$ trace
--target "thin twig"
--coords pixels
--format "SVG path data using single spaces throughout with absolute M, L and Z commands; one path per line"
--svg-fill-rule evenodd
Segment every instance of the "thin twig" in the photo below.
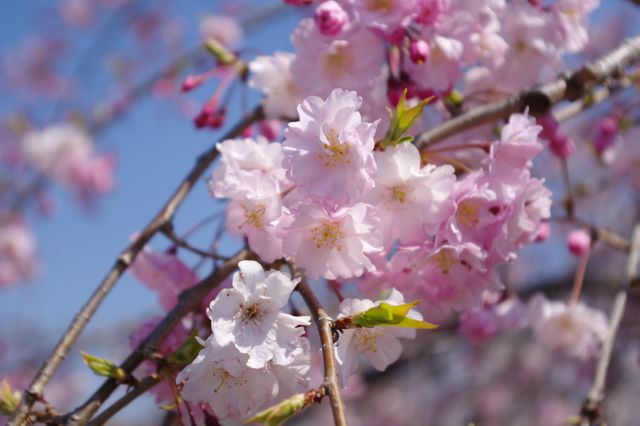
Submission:
M 154 387 L 163 380 L 163 376 L 159 374 L 154 374 L 139 381 L 136 386 L 135 386 L 97 416 L 88 424 L 91 426 L 97 426 L 105 423 L 114 415 L 138 397 Z
M 616 49 L 585 65 L 575 72 L 565 74 L 559 79 L 500 101 L 476 107 L 433 128 L 421 134 L 415 142 L 418 147 L 431 146 L 460 132 L 507 117 L 513 113 L 521 112 L 528 108 L 530 113 L 534 115 L 542 115 L 548 112 L 553 105 L 565 100 L 574 101 L 583 97 L 596 85 L 601 83 L 607 78 L 616 77 L 628 66 L 640 60 L 640 37 L 635 37 L 626 41 Z
M 311 312 L 311 314 L 317 326 L 320 337 L 324 364 L 324 386 L 330 399 L 334 420 L 335 426 L 346 426 L 347 424 L 344 404 L 342 400 L 337 367 L 337 362 L 335 358 L 333 339 L 331 329 L 332 319 L 325 311 L 309 285 L 303 273 L 296 273 L 302 279 L 295 289 L 300 293 Z M 296 271 L 293 267 L 291 271 Z
M 219 284 L 236 270 L 238 262 L 254 258 L 254 254 L 248 250 L 242 249 L 226 262 L 215 269 L 213 273 L 196 285 L 185 291 L 180 295 L 178 303 L 174 309 L 168 313 L 149 335 L 125 360 L 120 366 L 125 372 L 132 372 L 145 358 L 150 357 L 157 352 L 164 338 L 168 335 L 184 316 L 200 307 L 204 298 Z M 79 425 L 86 424 L 105 401 L 120 384 L 115 380 L 107 379 L 84 404 L 65 416 L 64 425 Z
M 124 272 L 131 264 L 139 253 L 155 234 L 171 221 L 177 210 L 188 194 L 218 155 L 217 147 L 213 146 L 198 158 L 195 165 L 180 184 L 173 194 L 156 215 L 144 229 L 136 240 L 123 250 L 110 270 L 86 303 L 75 316 L 69 326 L 24 393 L 20 402 L 9 421 L 8 426 L 19 426 L 23 424 L 33 404 L 40 398 L 47 383 L 94 314 L 98 307 Z M 244 129 L 263 117 L 262 107 L 257 107 L 251 114 L 245 117 L 223 136 L 222 140 L 234 137 L 242 133 Z
M 215 260 L 228 260 L 228 257 L 219 255 L 215 253 L 203 250 L 193 246 L 186 241 L 175 234 L 172 223 L 168 223 L 161 231 L 174 245 L 196 254 L 202 257 L 206 257 L 211 258 Z
M 604 341 L 598 362 L 595 376 L 593 384 L 587 398 L 582 407 L 581 414 L 582 424 L 593 425 L 603 424 L 601 416 L 600 405 L 604 397 L 606 379 L 615 340 L 625 309 L 628 291 L 632 284 L 638 277 L 638 265 L 640 262 L 640 224 L 637 224 L 634 229 L 632 239 L 631 249 L 629 255 L 626 270 L 626 281 L 619 289 L 613 304 L 608 333 Z

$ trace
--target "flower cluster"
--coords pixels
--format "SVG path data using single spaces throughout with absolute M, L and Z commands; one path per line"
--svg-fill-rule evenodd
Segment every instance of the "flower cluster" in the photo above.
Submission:
M 0 288 L 11 285 L 29 278 L 34 274 L 37 268 L 36 249 L 36 243 L 25 221 L 20 217 L 14 217 L 5 219 L 0 222 Z
M 588 14 L 596 8 L 598 1 L 560 0 L 549 6 L 534 1 L 402 0 L 375 1 L 365 0 L 319 1 L 314 17 L 302 19 L 292 35 L 293 53 L 277 52 L 271 56 L 259 56 L 250 65 L 252 76 L 251 85 L 265 94 L 266 114 L 272 118 L 292 117 L 292 108 L 302 97 L 313 95 L 325 97 L 336 87 L 356 91 L 366 98 L 365 119 L 384 117 L 386 103 L 397 103 L 403 89 L 407 89 L 410 98 L 423 99 L 433 95 L 445 97 L 457 86 L 462 87 L 465 93 L 511 94 L 535 83 L 547 73 L 557 71 L 563 54 L 579 52 L 588 42 L 586 27 Z
M 232 287 L 221 291 L 210 304 L 207 314 L 211 321 L 211 335 L 201 343 L 204 347 L 194 361 L 178 375 L 177 382 L 183 386 L 182 393 L 183 397 L 194 404 L 205 403 L 211 407 L 218 419 L 244 420 L 262 408 L 294 393 L 306 390 L 310 365 L 309 343 L 304 336 L 304 326 L 309 325 L 309 317 L 289 315 L 282 311 L 298 281 L 279 271 L 264 271 L 259 263 L 252 261 L 243 261 L 238 264 L 240 271 L 234 274 Z
M 76 192 L 78 196 L 85 200 L 89 200 L 95 196 L 111 190 L 114 184 L 113 171 L 115 162 L 112 156 L 104 154 L 96 154 L 90 136 L 83 130 L 74 124 L 64 123 L 50 126 L 38 131 L 31 131 L 24 136 L 22 143 L 22 149 L 24 157 L 35 169 Z

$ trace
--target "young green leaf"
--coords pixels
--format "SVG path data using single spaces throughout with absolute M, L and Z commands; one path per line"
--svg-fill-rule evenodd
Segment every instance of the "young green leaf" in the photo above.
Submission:
M 364 327 L 387 326 L 406 328 L 432 329 L 438 327 L 436 325 L 412 318 L 408 317 L 409 311 L 421 301 L 417 300 L 406 304 L 398 305 L 393 305 L 383 302 L 378 305 L 363 312 L 353 315 L 352 320 L 352 325 Z
M 260 412 L 255 416 L 245 421 L 245 424 L 252 423 L 261 423 L 266 426 L 278 426 L 282 424 L 287 420 L 302 410 L 307 405 L 305 395 L 303 392 L 292 396 L 275 405 Z
M 83 362 L 88 365 L 93 372 L 98 375 L 101 376 L 113 378 L 117 380 L 123 380 L 126 378 L 126 374 L 124 370 L 116 365 L 110 360 L 93 356 L 84 352 L 81 352 L 83 358 Z
M 391 119 L 389 129 L 381 143 L 381 147 L 386 147 L 401 144 L 399 143 L 410 142 L 414 139 L 412 136 L 404 135 L 422 114 L 425 105 L 430 102 L 432 98 L 423 100 L 411 108 L 407 108 L 406 101 L 407 90 L 405 89 L 402 94 L 395 111 L 389 110 Z
M 189 364 L 194 360 L 202 348 L 202 346 L 196 338 L 196 334 L 194 333 L 179 347 L 169 359 L 169 361 L 171 364 L 180 366 Z
M 7 416 L 10 416 L 14 411 L 18 404 L 20 400 L 20 392 L 14 391 L 6 378 L 0 382 L 0 414 Z

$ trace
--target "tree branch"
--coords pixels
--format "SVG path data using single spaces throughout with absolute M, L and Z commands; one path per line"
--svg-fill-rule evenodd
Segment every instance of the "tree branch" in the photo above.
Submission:
M 123 250 L 110 270 L 86 303 L 75 316 L 67 329 L 24 393 L 20 403 L 9 421 L 8 426 L 18 426 L 23 424 L 28 415 L 30 409 L 42 394 L 45 386 L 94 314 L 100 304 L 124 272 L 131 264 L 137 255 L 156 233 L 165 225 L 170 222 L 186 196 L 216 158 L 219 153 L 214 145 L 198 158 L 195 165 L 187 175 L 166 203 L 144 229 L 136 240 Z M 222 140 L 238 136 L 245 128 L 264 117 L 262 107 L 257 107 L 251 114 L 245 117 L 223 136 Z
M 104 424 L 113 416 L 138 397 L 154 387 L 165 378 L 159 374 L 154 374 L 139 381 L 133 388 L 107 408 L 88 424 L 91 426 L 95 426 Z
M 628 259 L 626 271 L 626 281 L 619 289 L 613 304 L 608 333 L 603 344 L 597 366 L 595 378 L 593 384 L 586 400 L 583 405 L 580 413 L 582 425 L 598 425 L 603 424 L 600 409 L 600 404 L 604 397 L 605 385 L 607 373 L 611 358 L 614 343 L 625 309 L 628 291 L 632 284 L 638 277 L 638 265 L 640 262 L 640 224 L 637 224 L 634 228 L 630 252 Z
M 185 291 L 180 295 L 178 304 L 172 311 L 168 313 L 149 335 L 125 360 L 120 367 L 126 372 L 131 373 L 145 358 L 150 357 L 157 353 L 159 347 L 164 339 L 186 314 L 199 308 L 204 298 L 217 286 L 237 269 L 237 263 L 243 260 L 254 259 L 255 255 L 247 249 L 242 249 L 231 258 L 214 270 L 214 272 L 195 286 Z M 114 379 L 107 379 L 85 403 L 64 417 L 64 425 L 77 425 L 86 424 L 105 401 L 120 384 Z
M 313 319 L 317 326 L 321 341 L 324 366 L 324 386 L 330 399 L 334 420 L 336 426 L 346 426 L 347 424 L 344 404 L 341 397 L 337 365 L 335 357 L 332 333 L 331 329 L 332 319 L 327 314 L 309 285 L 304 274 L 297 272 L 301 280 L 295 289 L 300 293 L 311 312 Z M 296 271 L 293 267 L 291 271 Z
M 586 64 L 577 71 L 563 75 L 559 79 L 500 101 L 480 106 L 472 109 L 437 126 L 421 134 L 416 141 L 416 146 L 419 148 L 433 145 L 459 132 L 466 130 L 507 117 L 513 113 L 521 112 L 528 108 L 530 113 L 534 115 L 542 115 L 548 112 L 553 105 L 565 100 L 574 101 L 586 95 L 594 86 L 603 82 L 606 78 L 619 76 L 626 67 L 635 63 L 640 59 L 640 37 L 635 37 L 626 41 L 614 50 L 596 60 Z

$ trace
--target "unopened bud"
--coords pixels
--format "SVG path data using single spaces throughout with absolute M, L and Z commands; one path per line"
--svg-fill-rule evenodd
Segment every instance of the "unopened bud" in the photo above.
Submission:
M 549 140 L 549 147 L 553 154 L 562 159 L 567 159 L 574 153 L 575 149 L 575 144 L 571 138 L 562 132 L 558 130 L 554 136 Z
M 181 88 L 183 92 L 187 92 L 193 90 L 204 82 L 204 78 L 202 76 L 196 75 L 198 76 L 187 76 L 183 82 Z
M 547 240 L 550 235 L 551 231 L 550 225 L 546 222 L 542 222 L 539 227 L 535 240 L 535 242 L 543 242 Z
M 567 237 L 567 246 L 569 250 L 573 255 L 577 256 L 581 256 L 585 254 L 590 248 L 591 242 L 591 238 L 589 234 L 581 229 L 570 231 Z
M 315 22 L 319 30 L 323 35 L 332 37 L 340 34 L 343 28 L 348 22 L 348 16 L 344 9 L 335 1 L 331 0 L 323 3 L 316 10 L 314 17 Z
M 422 40 L 412 40 L 409 45 L 409 56 L 411 61 L 417 64 L 421 64 L 427 61 L 429 57 L 430 51 L 429 45 L 426 41 Z
M 594 139 L 594 147 L 597 153 L 601 154 L 611 146 L 612 146 L 615 141 L 619 128 L 619 122 L 614 118 L 608 117 L 603 119 L 597 124 Z

